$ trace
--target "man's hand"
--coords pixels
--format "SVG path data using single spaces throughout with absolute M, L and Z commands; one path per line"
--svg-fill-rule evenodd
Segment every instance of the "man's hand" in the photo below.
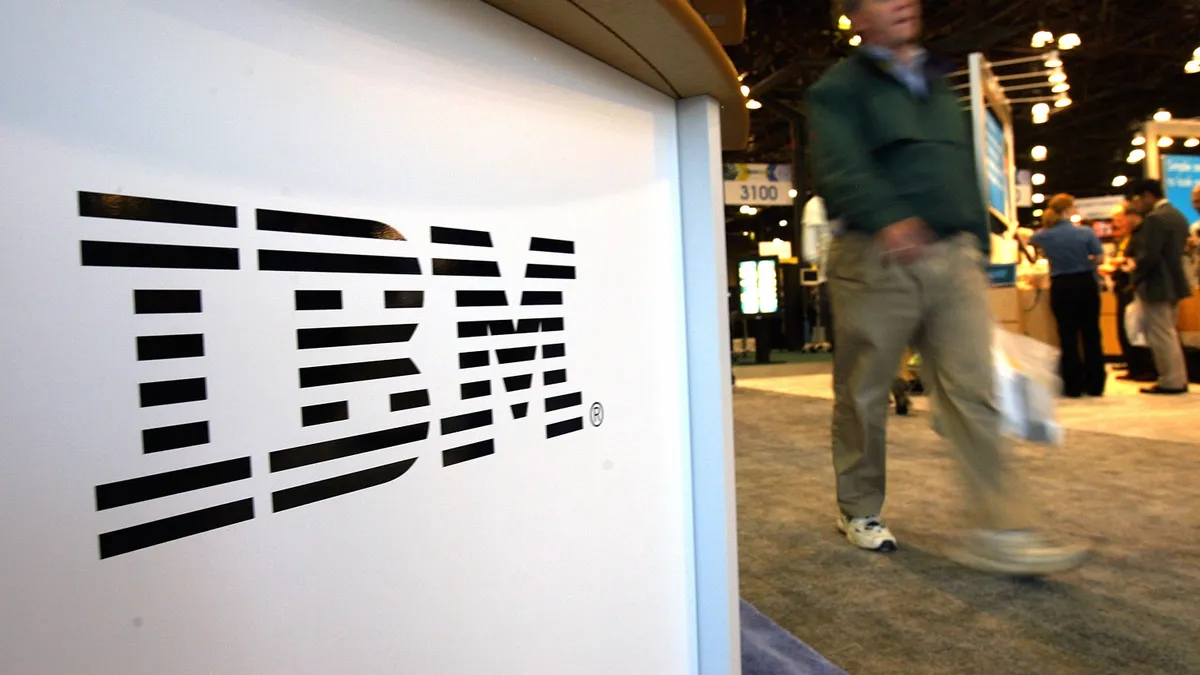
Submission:
M 923 220 L 913 217 L 892 224 L 886 227 L 878 233 L 877 238 L 884 250 L 885 259 L 903 264 L 911 264 L 925 255 L 927 245 L 933 240 L 931 232 Z

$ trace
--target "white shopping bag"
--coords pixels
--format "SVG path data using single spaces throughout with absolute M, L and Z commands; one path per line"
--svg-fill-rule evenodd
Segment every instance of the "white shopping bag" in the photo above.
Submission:
M 1145 322 L 1144 311 L 1141 300 L 1134 300 L 1125 309 L 1124 323 L 1126 336 L 1132 346 L 1137 347 L 1147 347 L 1145 332 Z
M 993 333 L 992 348 L 996 402 L 1001 414 L 1001 432 L 1017 440 L 1059 446 L 1064 442 L 1064 432 L 1056 417 L 1057 394 L 1062 386 L 1057 372 L 1059 356 L 1059 350 L 1039 340 L 996 328 Z M 935 432 L 942 433 L 942 425 L 939 420 L 939 411 L 935 408 L 932 421 Z

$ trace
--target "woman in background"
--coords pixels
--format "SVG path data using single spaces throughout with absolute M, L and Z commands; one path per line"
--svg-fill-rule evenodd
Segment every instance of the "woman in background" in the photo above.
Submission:
M 1077 227 L 1070 218 L 1075 214 L 1075 198 L 1067 194 L 1059 194 L 1049 200 L 1042 217 L 1043 229 L 1030 238 L 1030 243 L 1042 250 L 1049 263 L 1051 281 L 1050 300 L 1059 335 L 1061 351 L 1060 369 L 1064 396 L 1077 398 L 1083 395 L 1103 396 L 1107 378 L 1102 348 L 1100 326 L 1100 289 L 1097 266 L 1103 260 L 1103 246 L 1092 228 Z

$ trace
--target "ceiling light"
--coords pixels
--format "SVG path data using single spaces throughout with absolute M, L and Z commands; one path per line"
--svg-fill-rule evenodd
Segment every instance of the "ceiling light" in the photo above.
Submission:
M 1172 146 L 1174 142 L 1174 139 L 1168 136 L 1165 136 L 1158 139 L 1157 146 L 1161 148 L 1166 148 Z
M 1041 209 L 1038 209 L 1034 210 L 1032 215 L 1036 218 L 1040 217 L 1043 215 L 1044 211 Z
M 1052 92 L 1056 94 L 1064 93 L 1070 90 L 1070 85 L 1065 82 L 1060 83 L 1056 84 L 1052 87 Z
M 1194 59 L 1186 63 L 1184 69 L 1186 74 L 1193 74 L 1200 73 L 1200 59 Z
M 1069 33 L 1061 36 L 1058 41 L 1058 45 L 1059 49 L 1064 51 L 1076 48 L 1081 46 L 1081 39 L 1076 33 Z
M 1047 121 L 1049 113 L 1049 106 L 1045 103 L 1037 103 L 1032 107 L 1031 112 L 1034 124 L 1041 124 Z
M 1044 30 L 1040 30 L 1034 34 L 1031 40 L 1031 46 L 1038 49 L 1042 48 L 1054 41 L 1054 37 L 1051 32 Z
M 1164 109 L 1159 109 L 1153 116 L 1154 121 L 1159 122 L 1169 122 L 1172 118 L 1172 114 L 1168 111 Z
M 740 88 L 741 93 L 745 97 L 749 96 L 750 91 L 750 87 L 746 85 L 742 85 Z
M 1044 202 L 1045 198 L 1044 194 L 1040 193 L 1036 193 L 1032 195 L 1032 202 L 1036 204 L 1040 204 Z
M 862 39 L 860 35 L 855 35 L 849 39 L 849 45 L 856 47 L 862 44 Z
M 751 208 L 747 205 L 743 205 L 739 207 L 739 212 L 743 214 L 748 214 L 750 209 Z
M 1071 216 L 1070 221 L 1073 223 L 1077 224 L 1081 222 L 1082 222 L 1082 216 L 1078 214 L 1075 214 Z
M 1061 109 L 1069 106 L 1074 102 L 1068 96 L 1064 95 L 1059 97 L 1055 101 L 1055 107 Z
M 782 220 L 778 222 L 781 227 L 785 227 L 788 225 L 788 221 L 786 220 Z
M 749 232 L 745 231 L 743 231 L 742 234 L 744 236 L 749 236 Z
M 1051 84 L 1056 84 L 1064 82 L 1068 79 L 1064 71 L 1060 68 L 1056 69 L 1049 75 L 1048 80 Z
M 1047 68 L 1058 68 L 1062 67 L 1063 63 L 1057 51 L 1051 51 L 1046 57 L 1044 64 Z
M 1131 142 L 1132 146 L 1141 146 L 1145 144 L 1146 140 L 1143 134 L 1139 133 L 1140 134 L 1135 135 Z
M 1112 186 L 1118 188 L 1124 186 L 1128 182 L 1128 178 L 1123 175 L 1117 175 L 1112 181 Z
M 1193 53 L 1193 59 L 1200 61 L 1200 47 L 1198 47 Z
M 838 29 L 844 31 L 849 31 L 852 27 L 852 22 L 850 18 L 845 15 L 841 15 L 838 19 Z
M 1127 163 L 1132 164 L 1136 164 L 1144 160 L 1146 156 L 1146 151 L 1140 148 L 1136 148 L 1127 156 Z
M 738 75 L 738 80 L 739 82 L 743 80 L 747 77 L 748 73 L 744 72 Z
M 1043 161 L 1046 159 L 1048 152 L 1046 146 L 1039 145 L 1032 148 L 1031 152 L 1031 156 L 1034 161 Z
M 762 103 L 754 99 L 750 99 L 746 101 L 746 106 L 748 109 L 755 110 L 762 108 Z
M 1031 181 L 1032 185 L 1038 186 L 1043 185 L 1046 181 L 1046 176 L 1042 173 L 1036 173 L 1031 176 Z
M 750 215 L 755 215 L 758 213 L 759 209 L 756 207 L 748 207 L 748 211 L 747 214 Z
M 789 198 L 794 199 L 796 199 L 798 195 L 798 191 L 794 188 L 789 190 L 788 194 Z
M 1188 139 L 1184 143 L 1184 147 L 1189 148 L 1194 148 L 1200 145 L 1200 138 L 1193 137 Z

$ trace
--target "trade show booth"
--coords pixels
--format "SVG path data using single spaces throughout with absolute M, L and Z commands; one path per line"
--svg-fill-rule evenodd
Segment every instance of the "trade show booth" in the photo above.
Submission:
M 269 0 L 251 3 L 108 2 L 10 3 L 0 28 L 0 169 L 9 197 L 2 230 L 6 335 L 2 343 L 5 470 L 1 478 L 0 671 L 25 674 L 564 673 L 585 674 L 739 673 L 737 581 L 721 149 L 745 146 L 748 122 L 734 67 L 700 16 L 684 0 L 363 0 Z

